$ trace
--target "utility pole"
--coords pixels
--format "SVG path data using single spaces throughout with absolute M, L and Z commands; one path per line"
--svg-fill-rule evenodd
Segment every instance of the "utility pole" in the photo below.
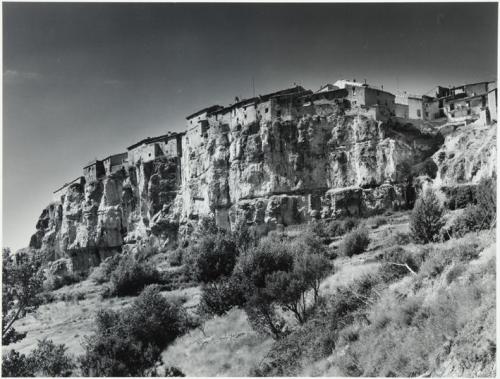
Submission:
M 252 83 L 253 93 L 253 97 L 255 97 L 255 85 L 254 76 L 252 76 Z

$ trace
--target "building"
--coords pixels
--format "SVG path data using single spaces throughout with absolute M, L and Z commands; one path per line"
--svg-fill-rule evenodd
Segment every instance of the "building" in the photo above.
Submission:
M 461 121 L 469 119 L 476 119 L 483 116 L 480 115 L 488 110 L 491 117 L 491 113 L 489 97 L 493 96 L 488 95 L 491 89 L 496 86 L 495 82 L 489 81 L 485 81 L 448 88 L 440 87 L 439 100 L 444 112 L 450 121 Z M 491 107 L 496 108 L 496 101 L 491 100 Z M 496 113 L 496 109 L 493 111 Z
M 95 182 L 96 181 L 104 176 L 105 176 L 105 171 L 104 166 L 102 161 L 96 159 L 83 168 L 83 172 L 85 179 L 87 183 Z
M 129 165 L 134 165 L 140 161 L 143 162 L 148 162 L 161 157 L 182 157 L 182 136 L 186 133 L 176 133 L 170 132 L 166 134 L 156 137 L 149 137 L 138 142 L 132 145 L 127 148 L 127 161 Z
M 79 177 L 71 181 L 66 183 L 62 186 L 54 191 L 53 192 L 53 199 L 56 200 L 61 200 L 61 197 L 65 195 L 68 188 L 73 185 L 76 185 L 83 187 L 85 183 L 85 178 L 82 176 Z
M 103 163 L 106 175 L 109 175 L 118 171 L 125 167 L 126 167 L 128 159 L 128 153 L 126 152 L 122 153 L 111 155 L 103 159 Z
M 270 122 L 277 119 L 284 121 L 290 120 L 298 115 L 294 110 L 298 104 L 296 101 L 300 96 L 306 93 L 312 93 L 311 91 L 307 91 L 301 86 L 294 87 L 259 96 L 241 100 L 235 97 L 235 103 L 223 108 L 214 110 L 207 114 L 208 127 L 218 126 L 221 127 L 227 127 L 227 131 L 239 131 L 243 127 L 254 124 L 258 122 Z M 204 129 L 202 128 L 195 133 L 191 132 L 192 129 L 188 129 L 187 141 L 192 145 L 197 143 L 201 143 L 204 136 Z
M 428 121 L 437 119 L 443 116 L 440 110 L 439 105 L 439 100 L 433 97 L 425 95 L 421 96 L 415 95 L 408 95 L 408 117 L 406 118 L 417 120 L 426 120 Z
M 401 118 L 408 119 L 409 117 L 409 105 L 407 104 L 403 104 L 395 102 L 395 116 Z
M 488 91 L 488 105 L 490 120 L 496 122 L 497 120 L 497 87 L 496 82 L 493 82 L 489 84 Z

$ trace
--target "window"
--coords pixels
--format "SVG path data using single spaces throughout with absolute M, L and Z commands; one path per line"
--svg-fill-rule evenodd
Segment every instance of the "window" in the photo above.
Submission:
M 267 108 L 265 108 L 265 113 L 268 113 L 269 109 Z
M 421 111 L 419 108 L 417 111 L 417 117 L 419 117 L 420 119 L 421 115 Z
M 429 116 L 429 112 L 426 111 L 425 113 L 425 117 L 428 118 Z
M 244 118 L 247 119 L 247 114 L 246 115 L 245 113 Z
M 277 113 L 277 117 L 281 117 L 281 110 L 278 110 Z
M 356 93 L 356 89 L 354 86 L 352 89 L 352 94 L 355 95 Z
M 455 104 L 454 103 L 450 103 L 449 105 L 449 109 L 452 110 L 456 109 L 455 108 Z

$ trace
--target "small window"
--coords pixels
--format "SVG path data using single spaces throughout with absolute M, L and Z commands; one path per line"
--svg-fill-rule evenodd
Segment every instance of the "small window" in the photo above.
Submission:
M 429 112 L 426 111 L 425 113 L 425 117 L 428 118 L 429 116 Z
M 269 109 L 267 108 L 265 108 L 265 113 L 268 113 Z
M 281 110 L 278 110 L 277 113 L 277 117 L 281 117 Z
M 421 117 L 421 110 L 418 109 L 417 112 L 417 117 Z
M 355 95 L 356 93 L 356 89 L 354 86 L 352 89 L 352 94 Z
M 449 108 L 450 110 L 454 110 L 455 108 L 455 104 L 454 103 L 450 103 Z

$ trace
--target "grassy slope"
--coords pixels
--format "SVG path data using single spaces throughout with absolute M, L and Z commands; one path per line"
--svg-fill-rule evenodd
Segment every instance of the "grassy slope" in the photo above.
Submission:
M 177 340 L 162 353 L 165 365 L 178 367 L 189 376 L 244 376 L 263 359 L 272 347 L 273 341 L 268 337 L 257 334 L 251 329 L 243 310 L 235 309 L 227 315 L 211 319 L 204 324 L 203 328 L 194 330 Z M 28 337 L 16 344 L 4 347 L 4 351 L 11 348 L 24 352 L 31 350 L 39 338 L 48 337 L 59 343 L 65 343 L 71 353 L 77 355 L 82 353 L 81 342 L 83 336 L 92 333 L 94 312 L 100 308 L 119 308 L 128 305 L 134 298 L 100 299 L 98 295 L 100 288 L 87 281 L 60 289 L 56 292 L 84 292 L 86 296 L 85 300 L 66 302 L 61 301 L 41 306 L 37 312 L 20 321 L 17 326 L 19 330 L 28 331 Z M 364 274 L 374 272 L 380 267 L 376 257 L 394 242 L 394 236 L 398 233 L 408 233 L 408 213 L 397 213 L 386 218 L 387 223 L 379 225 L 376 219 L 367 220 L 372 241 L 367 252 L 361 255 L 350 258 L 340 257 L 334 260 L 335 272 L 323 281 L 321 288 L 322 294 L 333 294 L 338 286 L 347 284 Z M 460 364 L 460 358 L 468 352 L 458 342 L 460 337 L 466 341 L 472 335 L 485 336 L 481 328 L 493 320 L 488 315 L 488 303 L 481 308 L 485 312 L 474 312 L 475 323 L 468 323 L 451 345 L 449 355 L 439 357 L 441 363 L 436 374 L 456 374 L 464 371 Z M 318 361 L 302 363 L 300 372 L 295 375 L 346 375 L 334 362 L 336 357 L 332 356 Z M 199 294 L 199 288 L 190 288 L 165 294 L 168 296 L 180 296 L 186 300 L 185 306 L 192 309 L 196 306 Z M 492 265 L 483 253 L 480 259 L 472 262 L 470 270 L 484 270 L 485 265 Z M 423 285 L 420 296 L 435 291 L 435 282 Z M 394 287 L 408 288 L 411 278 L 407 277 Z M 473 343 L 485 349 L 492 348 L 477 337 Z M 290 236 L 301 232 L 301 227 L 287 231 Z M 405 247 L 412 250 L 418 249 L 415 245 L 410 244 Z M 339 240 L 332 243 L 332 249 L 339 244 Z M 489 248 L 489 255 L 494 254 L 494 248 Z

